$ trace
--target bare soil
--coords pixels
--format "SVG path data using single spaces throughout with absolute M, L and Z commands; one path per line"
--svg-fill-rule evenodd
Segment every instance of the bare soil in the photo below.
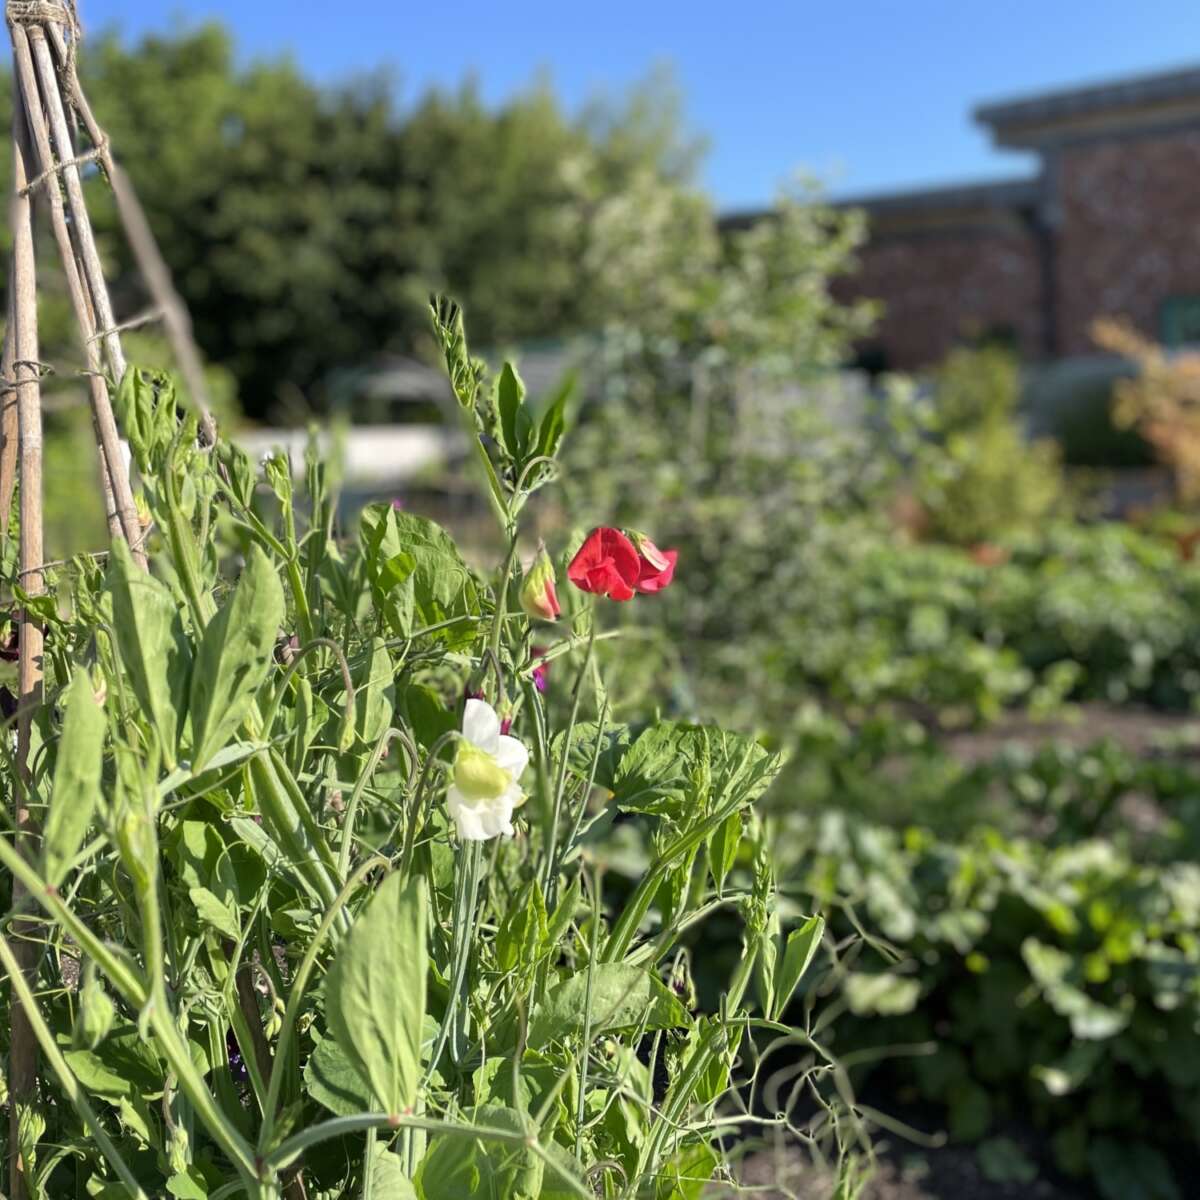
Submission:
M 893 1144 L 880 1147 L 878 1165 L 858 1200 L 1095 1200 L 1095 1192 L 1083 1185 L 1040 1176 L 1033 1180 L 996 1178 L 989 1170 L 975 1147 L 955 1145 L 929 1150 Z M 740 1172 L 739 1183 L 731 1189 L 717 1189 L 711 1200 L 742 1197 L 758 1200 L 833 1200 L 834 1181 L 830 1173 L 814 1167 L 800 1148 L 789 1153 L 763 1152 L 749 1158 Z M 1012 1140 L 1019 1145 L 1024 1141 L 1031 1155 L 1036 1151 L 1030 1140 L 1014 1133 Z
M 1175 756 L 1200 757 L 1200 717 L 1186 713 L 1169 713 L 1137 708 L 1119 708 L 1097 703 L 1073 706 L 1060 717 L 1052 720 L 1035 720 L 1014 712 L 984 729 L 947 732 L 939 735 L 943 747 L 966 763 L 972 764 L 992 758 L 1006 747 L 1016 745 L 1031 747 L 1050 742 L 1081 748 L 1106 738 L 1113 740 L 1131 753 L 1149 755 L 1169 751 Z

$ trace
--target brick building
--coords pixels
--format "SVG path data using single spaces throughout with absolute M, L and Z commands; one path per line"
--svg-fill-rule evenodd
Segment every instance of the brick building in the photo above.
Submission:
M 1125 316 L 1144 332 L 1172 345 L 1200 341 L 1200 71 L 1197 67 L 981 106 L 973 113 L 999 146 L 1037 152 L 1041 167 L 1032 179 L 872 197 L 852 203 L 869 213 L 871 234 L 847 293 L 881 299 L 886 307 L 872 344 L 863 347 L 863 364 L 905 370 L 938 361 L 954 344 L 991 335 L 1011 340 L 1027 360 L 1092 353 L 1089 325 L 1098 316 Z

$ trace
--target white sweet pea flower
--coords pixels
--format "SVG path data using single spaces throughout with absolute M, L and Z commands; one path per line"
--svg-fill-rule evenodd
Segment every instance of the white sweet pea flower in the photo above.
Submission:
M 528 750 L 518 739 L 502 734 L 500 718 L 493 708 L 482 700 L 468 698 L 463 716 L 462 737 L 453 767 L 453 778 L 447 793 L 448 810 L 455 822 L 459 839 L 466 841 L 483 841 L 502 835 L 511 836 L 514 832 L 511 822 L 513 810 L 524 802 L 525 796 L 518 782 L 528 763 Z

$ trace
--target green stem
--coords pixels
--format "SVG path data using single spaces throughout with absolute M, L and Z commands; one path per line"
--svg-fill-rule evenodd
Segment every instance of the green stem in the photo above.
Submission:
M 164 490 L 167 508 L 167 532 L 174 562 L 198 635 L 204 629 L 216 610 L 211 596 L 201 588 L 197 572 L 198 553 L 193 532 L 182 511 L 181 504 L 176 488 L 176 473 L 175 464 L 179 443 L 178 434 L 168 452 L 164 482 Z
M 472 425 L 468 430 L 468 436 L 472 442 L 476 456 L 484 476 L 485 490 L 490 506 L 502 529 L 508 531 L 510 524 L 510 519 L 500 482 L 481 438 Z
M 377 1126 L 373 1125 L 367 1129 L 363 1170 L 362 1200 L 371 1200 L 373 1191 L 374 1161 L 377 1137 Z
M 288 1000 L 276 1046 L 264 1109 L 263 1125 L 259 1141 L 260 1152 L 270 1143 L 288 1054 L 309 978 L 320 950 L 338 913 L 342 911 L 348 899 L 368 871 L 384 860 L 367 860 L 356 869 L 324 915 L 307 948 L 290 986 Z
M 451 976 L 447 1005 L 433 1053 L 429 1061 L 428 1076 L 435 1070 L 448 1041 L 452 1035 L 451 1054 L 458 1061 L 461 1048 L 458 1041 L 460 1031 L 458 1013 L 462 1000 L 461 995 L 466 978 L 471 946 L 470 936 L 473 928 L 478 879 L 478 866 L 481 855 L 481 843 L 473 841 L 464 845 L 457 860 L 455 905 L 452 919 Z
M 331 1139 L 385 1127 L 392 1129 L 414 1128 L 439 1135 L 496 1141 L 522 1146 L 528 1145 L 528 1136 L 522 1132 L 469 1124 L 454 1124 L 431 1118 L 382 1113 L 365 1113 L 333 1118 L 309 1127 L 288 1138 L 265 1158 L 265 1164 L 275 1170 L 282 1170 L 312 1146 Z
M 342 673 L 344 688 L 347 697 L 344 709 L 344 719 L 348 721 L 352 718 L 356 695 L 348 662 L 340 644 L 332 639 L 323 637 L 311 639 L 297 651 L 287 669 L 262 718 L 262 732 L 263 740 L 269 740 L 272 726 L 288 684 L 296 672 L 301 661 L 316 648 L 323 647 L 330 649 L 338 660 Z
M 600 917 L 600 898 L 601 874 L 598 870 L 593 880 L 592 912 L 585 994 L 584 1024 L 582 1034 L 580 1073 L 576 1119 L 576 1159 L 582 1161 L 584 1139 L 582 1135 L 585 1120 L 587 1093 L 587 1079 L 590 1056 L 594 972 L 595 968 Z
M 662 880 L 678 859 L 695 849 L 725 820 L 742 805 L 739 800 L 719 810 L 693 829 L 681 835 L 660 854 L 628 901 L 610 935 L 602 956 L 604 962 L 616 962 L 624 956 Z
M 449 731 L 439 737 L 428 752 L 425 763 L 421 771 L 413 797 L 411 813 L 407 814 L 409 818 L 405 831 L 399 869 L 402 875 L 406 880 L 410 871 L 415 844 L 418 822 L 422 812 L 424 796 L 432 770 L 439 762 L 439 756 L 444 746 L 456 741 L 462 736 L 458 731 Z M 402 811 L 388 837 L 387 843 L 393 842 L 406 814 Z
M 548 905 L 554 905 L 558 868 L 557 837 L 570 755 L 571 741 L 578 716 L 583 682 L 593 655 L 596 638 L 596 623 L 595 602 L 593 597 L 590 615 L 590 628 L 584 659 L 574 685 L 570 719 L 564 734 L 563 749 L 556 781 L 552 815 L 547 835 L 546 857 L 547 861 L 544 889 Z
M 301 635 L 305 642 L 310 643 L 315 640 L 315 631 L 308 599 L 298 561 L 293 550 L 286 560 L 287 573 L 300 625 Z
M 7 940 L 0 935 L 0 960 L 25 1013 L 46 1061 L 50 1064 L 62 1090 L 75 1109 L 103 1154 L 135 1200 L 149 1200 L 90 1105 L 82 1088 L 61 1052 L 53 1035 L 43 1019 L 32 992 Z
M 357 780 L 343 817 L 341 842 L 339 847 L 338 870 L 339 878 L 345 878 L 349 869 L 353 845 L 353 832 L 357 811 L 369 780 L 376 769 L 389 742 L 394 739 L 398 740 L 404 745 L 409 761 L 408 792 L 412 792 L 419 761 L 419 756 L 413 741 L 405 731 L 391 726 L 380 735 L 364 768 Z

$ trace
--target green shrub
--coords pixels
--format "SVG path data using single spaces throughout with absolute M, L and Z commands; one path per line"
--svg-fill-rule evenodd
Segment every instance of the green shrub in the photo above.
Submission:
M 1071 467 L 1104 468 L 1142 468 L 1154 465 L 1154 451 L 1136 431 L 1115 425 L 1112 415 L 1115 383 L 1132 375 L 1131 368 L 1110 358 L 1090 358 L 1029 367 L 1022 374 L 1022 405 L 1031 423 L 1041 435 L 1052 437 L 1059 445 L 1064 465 Z
M 934 383 L 934 446 L 925 448 L 917 457 L 916 494 L 928 517 L 927 536 L 963 546 L 995 540 L 1032 528 L 1064 502 L 1058 449 L 1050 441 L 1029 442 L 1019 417 L 1020 385 L 1017 362 L 1010 353 L 998 347 L 954 351 L 937 373 Z

